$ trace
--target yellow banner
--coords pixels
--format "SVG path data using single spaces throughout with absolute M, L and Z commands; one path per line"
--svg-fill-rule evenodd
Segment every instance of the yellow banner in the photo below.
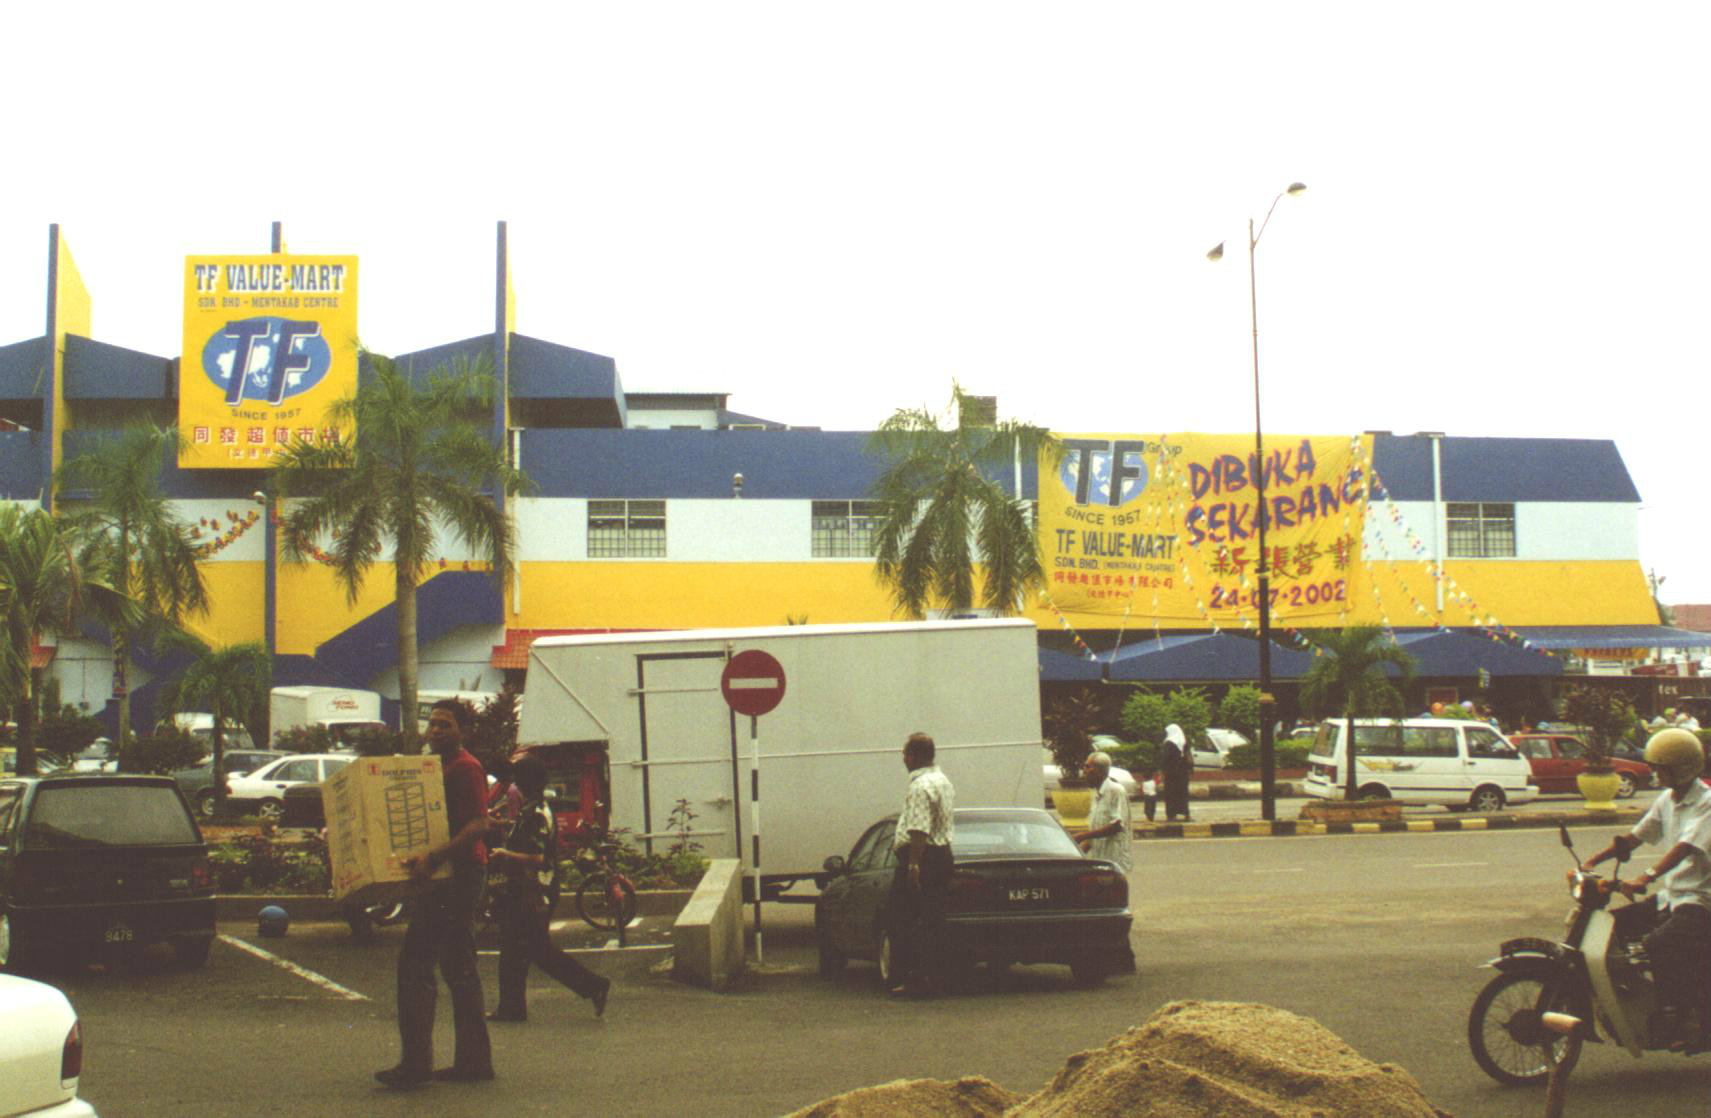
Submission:
M 1256 459 L 1251 436 L 1186 434 L 1178 435 L 1062 435 L 1066 453 L 1057 469 L 1043 459 L 1039 470 L 1040 536 L 1050 602 L 1061 613 L 1123 618 L 1127 625 L 1240 626 L 1256 622 L 1260 557 Z M 1265 443 L 1266 546 L 1272 615 L 1279 625 L 1333 623 L 1346 618 L 1354 602 L 1366 503 L 1364 464 L 1370 461 L 1370 436 L 1269 436 Z
M 354 433 L 331 424 L 325 413 L 332 402 L 354 393 L 357 373 L 357 258 L 353 256 L 265 255 L 185 258 L 183 350 L 179 381 L 179 428 L 185 440 L 179 466 L 189 468 L 257 468 L 294 442 L 347 441 Z

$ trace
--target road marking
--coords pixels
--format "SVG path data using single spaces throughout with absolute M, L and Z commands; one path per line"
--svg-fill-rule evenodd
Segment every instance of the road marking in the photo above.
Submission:
M 1253 874 L 1278 873 L 1300 873 L 1304 872 L 1304 867 L 1291 867 L 1289 868 L 1265 869 L 1257 869 L 1248 871 Z
M 660 944 L 632 944 L 622 947 L 560 948 L 565 954 L 600 954 L 612 951 L 647 951 L 670 950 L 672 946 L 669 942 Z M 502 953 L 498 950 L 480 950 L 476 953 L 480 956 L 498 956 Z
M 1482 861 L 1424 864 L 1416 864 L 1411 868 L 1460 868 L 1489 866 L 1490 862 Z
M 369 1000 L 367 996 L 349 989 L 319 974 L 229 934 L 219 934 L 218 939 L 277 966 L 333 993 L 347 1000 Z

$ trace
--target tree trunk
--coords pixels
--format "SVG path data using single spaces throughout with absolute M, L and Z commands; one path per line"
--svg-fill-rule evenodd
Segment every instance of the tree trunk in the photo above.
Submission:
M 130 643 L 125 621 L 120 620 L 114 631 L 114 693 L 118 700 L 117 747 L 123 750 L 131 734 L 130 703 L 127 666 Z M 118 596 L 122 599 L 129 597 L 130 538 L 127 523 L 121 519 L 119 535 L 120 551 L 115 572 Z
M 1346 714 L 1346 742 L 1345 757 L 1347 765 L 1345 792 L 1345 799 L 1351 801 L 1357 797 L 1355 723 L 1352 712 Z
M 223 730 L 224 712 L 220 703 L 211 703 L 214 718 L 211 737 L 212 751 L 212 792 L 216 818 L 222 816 L 225 810 L 226 786 L 223 753 Z
M 406 753 L 416 753 L 419 747 L 417 728 L 418 646 L 417 590 L 415 576 L 396 560 L 396 595 L 399 647 L 398 671 L 400 696 L 400 726 L 401 738 Z
M 26 653 L 26 669 L 23 675 L 21 700 L 16 711 L 18 729 L 17 762 L 19 775 L 34 775 L 37 771 L 36 720 L 35 699 L 37 691 L 35 684 L 36 669 L 28 666 Z

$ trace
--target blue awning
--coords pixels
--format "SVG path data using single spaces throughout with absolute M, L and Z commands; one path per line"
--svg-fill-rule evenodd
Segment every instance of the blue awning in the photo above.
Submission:
M 1041 679 L 1046 682 L 1093 682 L 1102 679 L 1101 664 L 1090 661 L 1083 655 L 1075 655 L 1041 647 L 1038 651 Z
M 1513 630 L 1531 644 L 1545 649 L 1672 648 L 1711 648 L 1711 634 L 1685 630 L 1659 625 L 1644 626 L 1582 626 L 1518 627 Z
M 1531 648 L 1495 638 L 1479 631 L 1462 629 L 1450 631 L 1435 630 L 1395 631 L 1396 644 L 1415 659 L 1414 675 L 1428 677 L 1475 677 L 1481 669 L 1493 676 L 1557 676 L 1563 673 L 1563 659 L 1536 647 Z
M 1118 650 L 1115 655 L 1101 654 L 1098 661 L 1109 668 L 1107 678 L 1114 681 L 1160 682 L 1234 682 L 1258 680 L 1259 670 L 1259 640 L 1226 633 L 1215 634 L 1175 635 L 1143 641 Z M 1274 641 L 1271 656 L 1271 672 L 1273 679 L 1297 679 L 1305 674 L 1312 661 L 1311 653 L 1280 647 Z

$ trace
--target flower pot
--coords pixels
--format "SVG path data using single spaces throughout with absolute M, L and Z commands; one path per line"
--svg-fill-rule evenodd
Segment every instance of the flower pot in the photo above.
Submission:
M 1620 776 L 1614 772 L 1604 773 L 1580 772 L 1576 777 L 1577 786 L 1583 797 L 1586 809 L 1612 811 L 1616 809 L 1615 798 L 1620 789 Z
M 1093 794 L 1092 789 L 1077 785 L 1065 785 L 1052 792 L 1053 807 L 1059 819 L 1066 828 L 1086 828 Z

